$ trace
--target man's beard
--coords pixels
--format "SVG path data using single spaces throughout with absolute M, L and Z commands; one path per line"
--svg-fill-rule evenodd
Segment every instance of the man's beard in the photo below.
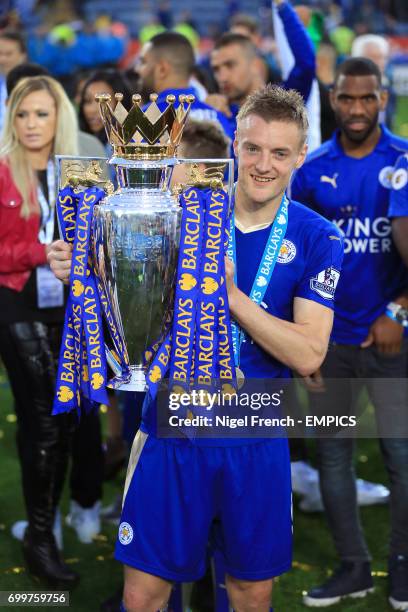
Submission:
M 336 120 L 341 129 L 345 134 L 350 141 L 357 144 L 362 143 L 370 136 L 377 127 L 379 114 L 378 112 L 371 121 L 366 123 L 366 128 L 358 132 L 354 130 L 349 129 L 347 122 L 343 122 L 340 117 L 336 113 Z M 367 120 L 361 120 L 365 122 Z

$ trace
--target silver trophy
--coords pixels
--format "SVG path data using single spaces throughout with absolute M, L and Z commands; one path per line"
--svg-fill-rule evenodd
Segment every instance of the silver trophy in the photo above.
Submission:
M 145 391 L 145 378 L 143 366 L 143 352 L 159 338 L 170 304 L 170 298 L 176 270 L 179 239 L 181 210 L 168 188 L 171 165 L 166 160 L 149 163 L 132 161 L 125 165 L 125 160 L 119 160 L 116 167 L 120 186 L 114 194 L 105 198 L 94 210 L 93 227 L 93 256 L 96 273 L 101 281 L 127 350 L 131 374 L 130 381 L 119 386 L 120 390 Z
M 229 188 L 232 189 L 232 160 L 185 160 L 176 158 L 176 152 L 193 97 L 180 97 L 178 109 L 174 108 L 175 96 L 167 96 L 167 108 L 163 113 L 156 104 L 156 97 L 151 95 L 151 103 L 145 114 L 140 107 L 140 96 L 133 96 L 133 107 L 129 112 L 121 105 L 121 94 L 115 94 L 116 104 L 114 111 L 110 105 L 110 96 L 102 94 L 97 97 L 109 140 L 113 148 L 113 155 L 108 162 L 94 159 L 87 165 L 84 157 L 75 161 L 85 164 L 80 172 L 67 174 L 66 165 L 76 160 L 62 158 L 58 160 L 59 184 L 70 184 L 79 188 L 98 183 L 108 194 L 94 208 L 91 240 L 93 265 L 116 321 L 121 340 L 127 351 L 126 359 L 130 370 L 130 380 L 123 377 L 119 364 L 107 348 L 107 359 L 115 374 L 114 386 L 120 390 L 146 391 L 144 352 L 160 338 L 172 307 L 172 293 L 177 266 L 181 213 L 177 191 L 170 188 L 173 167 L 179 163 L 191 164 L 191 184 L 216 187 L 222 185 L 223 169 L 229 163 Z M 197 163 L 211 162 L 211 168 L 205 176 L 197 171 Z M 114 166 L 117 186 L 114 191 L 107 168 Z M 92 183 L 92 176 L 97 176 L 99 180 Z

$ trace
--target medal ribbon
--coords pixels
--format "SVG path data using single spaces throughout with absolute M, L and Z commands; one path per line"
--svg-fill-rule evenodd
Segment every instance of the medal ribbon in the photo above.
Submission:
M 218 343 L 218 354 L 219 376 L 221 383 L 221 387 L 223 391 L 231 393 L 236 389 L 236 376 L 233 352 L 233 344 L 226 282 L 222 282 L 220 289 L 219 306 Z M 228 255 L 228 247 L 230 235 L 230 220 L 225 213 L 223 230 L 224 238 L 224 252 Z M 225 259 L 223 256 L 222 261 L 222 278 L 225 279 Z
M 93 271 L 89 269 L 89 247 L 93 207 L 105 194 L 102 190 L 93 187 L 78 195 L 77 213 L 75 224 L 74 242 L 70 281 L 70 292 L 66 309 L 62 343 L 57 378 L 57 390 L 52 414 L 69 411 L 75 408 L 80 411 L 80 390 L 85 394 L 89 394 L 90 402 L 107 403 L 107 396 L 105 388 L 106 378 L 106 363 L 104 349 L 101 311 L 96 289 Z M 60 193 L 58 200 L 58 218 L 63 236 L 71 240 L 73 235 L 73 217 L 76 197 L 68 187 Z M 69 234 L 67 228 L 68 220 L 71 224 Z M 84 339 L 86 348 L 86 361 L 85 356 Z
M 170 356 L 172 348 L 172 334 L 169 332 L 159 348 L 151 363 L 146 377 L 149 393 L 152 399 L 156 398 L 160 381 L 164 379 L 169 368 Z
M 77 406 L 79 393 L 78 384 L 76 373 L 74 353 L 74 334 L 70 298 L 66 306 L 62 340 L 57 377 L 56 398 L 54 399 L 53 414 L 57 414 L 61 412 L 67 412 L 73 409 Z M 75 237 L 76 215 L 78 196 L 71 187 L 68 186 L 61 190 L 58 195 L 56 204 L 57 210 L 57 217 L 62 238 L 67 242 L 73 243 Z
M 104 344 L 102 320 L 100 303 L 93 271 L 90 272 L 84 292 L 83 317 L 83 321 L 85 333 L 89 395 L 89 399 L 100 404 L 108 404 L 108 399 L 106 388 L 106 382 L 107 368 Z
M 258 305 L 262 302 L 271 280 L 272 276 L 287 228 L 288 222 L 288 208 L 289 202 L 286 194 L 284 194 L 270 231 L 269 235 L 252 287 L 249 298 Z M 236 322 L 231 321 L 231 328 L 235 365 L 239 368 L 241 347 L 244 337 L 244 331 L 240 329 Z M 227 252 L 228 256 L 234 264 L 234 279 L 236 285 L 237 283 L 237 264 L 235 234 L 235 217 L 233 212 L 231 217 L 228 247 Z
M 107 299 L 101 281 L 96 278 L 94 273 L 91 271 L 103 311 L 110 333 L 114 346 L 115 351 L 110 351 L 105 343 L 105 354 L 109 359 L 109 363 L 118 378 L 122 372 L 123 379 L 130 378 L 130 375 L 128 366 L 129 362 L 126 349 L 121 336 L 118 331 L 118 326 Z M 77 205 L 79 197 L 71 187 L 66 187 L 60 191 L 57 200 L 57 216 L 62 236 L 65 242 L 73 243 L 75 238 Z
M 204 226 L 203 252 L 200 269 L 200 291 L 196 319 L 196 328 L 194 370 L 194 379 L 195 387 L 211 389 L 212 385 L 219 375 L 218 352 L 219 309 L 221 286 L 225 282 L 222 274 L 224 267 L 223 263 L 224 253 L 224 220 L 227 213 L 228 201 L 227 194 L 223 191 L 206 191 Z
M 57 217 L 61 235 L 64 241 L 68 243 L 73 244 L 75 236 L 77 203 L 78 203 L 79 195 L 75 193 L 73 189 L 68 186 L 61 190 L 58 195 L 56 204 L 57 212 Z
M 145 353 L 145 362 L 150 364 L 147 375 L 149 403 L 156 398 L 160 382 L 170 368 L 170 393 L 190 392 L 192 381 L 194 390 L 203 389 L 209 391 L 217 378 L 222 378 L 222 392 L 235 393 L 236 382 L 229 319 L 227 289 L 225 281 L 225 253 L 229 223 L 228 215 L 229 201 L 225 191 L 212 191 L 202 192 L 190 187 L 181 198 L 182 213 L 180 246 L 177 272 L 174 313 L 172 328 L 167 330 L 166 336 L 153 344 Z M 179 415 L 194 415 L 194 406 L 180 406 Z M 191 439 L 195 434 L 195 428 L 182 428 L 182 432 Z
M 174 305 L 174 312 L 172 330 L 172 346 L 170 360 L 170 388 L 177 386 L 189 391 L 192 372 L 192 363 L 194 347 L 196 313 L 200 289 L 200 271 L 203 234 L 205 197 L 201 190 L 194 188 L 190 188 L 182 194 L 180 201 L 182 208 L 181 231 L 177 276 Z

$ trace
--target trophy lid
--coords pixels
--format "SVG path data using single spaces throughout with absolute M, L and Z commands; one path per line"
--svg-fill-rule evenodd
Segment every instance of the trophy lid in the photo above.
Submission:
M 178 148 L 190 108 L 195 99 L 192 95 L 180 95 L 178 99 L 179 105 L 175 109 L 176 96 L 171 94 L 166 97 L 167 107 L 162 112 L 157 104 L 158 94 L 150 94 L 150 104 L 144 112 L 141 107 L 142 101 L 140 94 L 136 94 L 132 96 L 133 107 L 128 111 L 122 103 L 123 94 L 119 93 L 115 94 L 116 103 L 112 109 L 110 94 L 102 93 L 95 96 L 99 104 L 101 115 L 108 138 L 114 152 L 114 157 L 131 160 L 160 160 L 171 157 L 176 157 Z

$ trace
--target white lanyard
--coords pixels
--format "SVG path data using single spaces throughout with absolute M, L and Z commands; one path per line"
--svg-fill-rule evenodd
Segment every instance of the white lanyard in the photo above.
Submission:
M 48 202 L 39 183 L 37 189 L 37 196 L 41 209 L 41 226 L 38 237 L 40 242 L 43 244 L 49 244 L 52 242 L 54 233 L 55 213 L 55 199 L 56 195 L 55 190 L 55 170 L 53 160 L 48 160 L 47 169 Z
M 47 165 L 47 176 L 48 202 L 39 182 L 37 189 L 37 195 L 41 210 L 41 226 L 38 237 L 41 244 L 50 244 L 53 239 L 55 220 L 55 197 L 56 199 L 55 185 L 54 162 L 50 160 Z M 39 308 L 48 308 L 63 307 L 64 297 L 63 283 L 54 276 L 48 264 L 36 267 L 37 291 L 37 304 Z

